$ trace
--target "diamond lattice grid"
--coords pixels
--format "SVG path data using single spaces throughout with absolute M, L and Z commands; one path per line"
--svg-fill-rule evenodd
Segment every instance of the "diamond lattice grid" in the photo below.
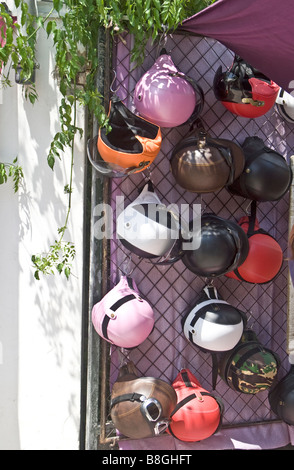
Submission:
M 211 379 L 212 362 L 209 354 L 199 350 L 188 343 L 182 332 L 181 319 L 184 311 L 199 294 L 205 284 L 205 279 L 195 276 L 179 261 L 172 265 L 160 266 L 130 254 L 114 236 L 109 255 L 110 267 L 109 288 L 113 287 L 123 269 L 127 266 L 141 293 L 153 307 L 155 318 L 155 327 L 151 334 L 139 347 L 124 353 L 136 365 L 139 375 L 158 377 L 171 383 L 181 368 L 186 367 L 194 373 L 202 385 L 210 391 L 212 386 Z M 213 136 L 230 139 L 242 145 L 246 137 L 256 135 L 262 138 L 265 144 L 274 148 L 288 158 L 294 146 L 292 131 L 274 108 L 264 116 L 254 120 L 237 117 L 229 112 L 216 100 L 212 88 L 213 76 L 220 65 L 224 70 L 232 64 L 233 53 L 213 39 L 177 35 L 169 35 L 165 46 L 179 70 L 195 79 L 205 92 L 205 103 L 201 118 L 205 127 Z M 284 374 L 288 367 L 286 347 L 287 309 L 287 265 L 285 261 L 281 272 L 273 282 L 265 285 L 252 285 L 222 276 L 213 281 L 221 296 L 227 301 L 247 314 L 248 326 L 253 328 L 262 343 L 278 354 L 281 360 L 280 375 Z M 201 204 L 203 212 L 213 212 L 222 217 L 237 221 L 247 212 L 250 201 L 232 195 L 225 189 L 212 193 L 197 195 L 185 191 L 175 183 L 169 168 L 169 157 L 174 146 L 188 131 L 186 125 L 178 128 L 162 129 L 163 139 L 160 153 L 151 167 L 151 177 L 159 197 L 164 204 Z M 243 424 L 274 419 L 274 415 L 270 411 L 266 391 L 253 396 L 233 392 L 219 376 L 215 392 L 223 400 L 225 409 L 223 420 L 224 425 Z M 116 45 L 116 57 L 115 61 L 116 79 L 115 86 L 117 95 L 134 111 L 132 98 L 135 85 L 139 79 L 153 64 L 159 51 L 157 44 L 148 48 L 142 68 L 132 68 L 130 61 L 131 38 L 127 37 Z M 288 213 L 289 195 L 274 203 L 258 203 L 257 212 L 260 225 L 277 239 L 287 257 Z M 114 229 L 115 225 L 115 203 L 117 195 L 123 195 L 125 206 L 135 199 L 150 174 L 138 173 L 122 179 L 112 179 L 111 184 L 111 200 L 114 210 Z M 121 358 L 121 351 L 111 346 L 111 382 L 116 379 Z

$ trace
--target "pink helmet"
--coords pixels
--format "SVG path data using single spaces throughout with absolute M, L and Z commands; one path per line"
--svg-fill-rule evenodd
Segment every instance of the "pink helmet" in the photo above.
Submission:
M 103 297 L 92 309 L 92 321 L 95 329 L 99 335 L 109 342 L 119 347 L 126 348 L 132 348 L 137 346 L 143 342 L 152 331 L 154 324 L 154 314 L 152 309 L 148 302 L 141 298 L 134 280 L 126 276 L 122 276 L 118 284 Z
M 181 125 L 192 119 L 194 120 L 202 111 L 204 98 L 202 89 L 189 77 L 178 71 L 171 58 L 168 54 L 162 53 L 158 58 L 153 65 L 141 78 L 136 85 L 134 93 L 134 103 L 137 110 L 142 117 L 161 127 L 173 127 Z

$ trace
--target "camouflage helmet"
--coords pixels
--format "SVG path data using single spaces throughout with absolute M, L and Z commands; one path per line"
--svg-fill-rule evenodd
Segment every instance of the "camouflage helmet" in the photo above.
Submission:
M 272 385 L 276 378 L 280 362 L 278 356 L 270 350 L 264 347 L 259 341 L 255 333 L 251 330 L 245 330 L 239 343 L 231 350 L 225 353 L 219 362 L 219 375 L 227 384 L 231 388 L 239 392 L 249 394 L 255 394 L 261 391 L 268 390 Z

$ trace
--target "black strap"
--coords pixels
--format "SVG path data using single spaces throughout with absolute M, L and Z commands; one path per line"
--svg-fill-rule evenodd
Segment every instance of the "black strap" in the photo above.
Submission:
M 111 408 L 117 404 L 126 401 L 128 401 L 135 402 L 133 401 L 142 402 L 142 397 L 146 397 L 144 395 L 137 393 L 133 392 L 135 393 L 130 393 L 121 395 L 116 397 L 111 400 L 110 407 Z
M 212 386 L 213 390 L 215 390 L 217 381 L 218 373 L 218 363 L 217 354 L 212 352 L 211 354 L 212 360 Z
M 111 310 L 114 312 L 117 310 L 125 303 L 136 298 L 134 294 L 130 294 L 120 299 L 111 306 L 110 309 Z M 103 320 L 102 323 L 102 333 L 105 339 L 108 339 L 108 334 L 107 330 L 110 319 L 111 319 L 110 316 L 106 315 L 105 315 Z
M 198 397 L 196 395 L 194 392 L 193 394 L 189 395 L 183 399 L 179 402 L 178 403 L 173 411 L 170 416 L 172 417 L 179 409 L 189 402 Z

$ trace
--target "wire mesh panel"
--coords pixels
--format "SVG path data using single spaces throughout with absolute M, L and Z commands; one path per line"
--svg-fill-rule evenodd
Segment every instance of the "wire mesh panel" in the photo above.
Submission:
M 189 127 L 186 125 L 174 128 L 162 128 L 162 144 L 160 153 L 147 171 L 111 180 L 111 202 L 113 209 L 113 236 L 110 241 L 109 262 L 110 266 L 109 289 L 117 283 L 121 274 L 126 272 L 134 279 L 142 296 L 152 305 L 155 317 L 155 325 L 153 331 L 141 345 L 128 351 L 110 346 L 110 383 L 116 380 L 119 368 L 125 356 L 133 361 L 140 375 L 156 377 L 171 383 L 182 368 L 189 368 L 205 389 L 212 391 L 211 377 L 212 365 L 211 355 L 190 344 L 183 334 L 181 322 L 183 313 L 200 294 L 207 281 L 188 270 L 181 260 L 171 265 L 159 265 L 149 260 L 137 257 L 125 248 L 117 238 L 115 229 L 117 196 L 123 196 L 125 207 L 136 198 L 147 180 L 151 178 L 156 192 L 164 205 L 200 204 L 202 213 L 212 213 L 236 222 L 248 212 L 250 201 L 242 197 L 233 195 L 225 188 L 214 193 L 196 194 L 183 190 L 175 181 L 170 169 L 170 158 L 172 149 L 189 132 Z M 288 124 L 283 121 L 275 107 L 264 116 L 254 119 L 241 118 L 227 111 L 221 103 L 216 101 L 212 86 L 215 73 L 220 64 L 225 70 L 233 62 L 233 53 L 212 39 L 175 34 L 167 37 L 164 45 L 179 70 L 194 79 L 204 91 L 205 101 L 201 117 L 205 128 L 212 136 L 232 140 L 241 145 L 248 136 L 258 136 L 270 147 L 281 153 L 286 159 L 290 157 L 294 143 L 294 137 Z M 272 282 L 265 284 L 251 284 L 221 276 L 214 279 L 214 284 L 223 299 L 246 313 L 249 328 L 254 330 L 262 344 L 279 355 L 281 361 L 280 374 L 284 374 L 288 368 L 286 347 L 287 311 L 287 283 L 288 279 L 287 250 L 289 194 L 276 202 L 262 202 L 257 204 L 257 216 L 260 226 L 276 239 L 284 252 L 283 266 L 279 274 Z M 270 422 L 276 418 L 270 410 L 267 391 L 252 395 L 235 392 L 218 376 L 215 392 L 224 402 L 223 426 L 244 425 L 259 422 Z M 131 110 L 135 111 L 133 100 L 134 87 L 142 75 L 152 66 L 160 51 L 157 44 L 147 50 L 143 66 L 135 69 L 130 62 L 131 37 L 127 37 L 117 43 L 115 64 L 116 80 L 113 86 L 117 94 Z

